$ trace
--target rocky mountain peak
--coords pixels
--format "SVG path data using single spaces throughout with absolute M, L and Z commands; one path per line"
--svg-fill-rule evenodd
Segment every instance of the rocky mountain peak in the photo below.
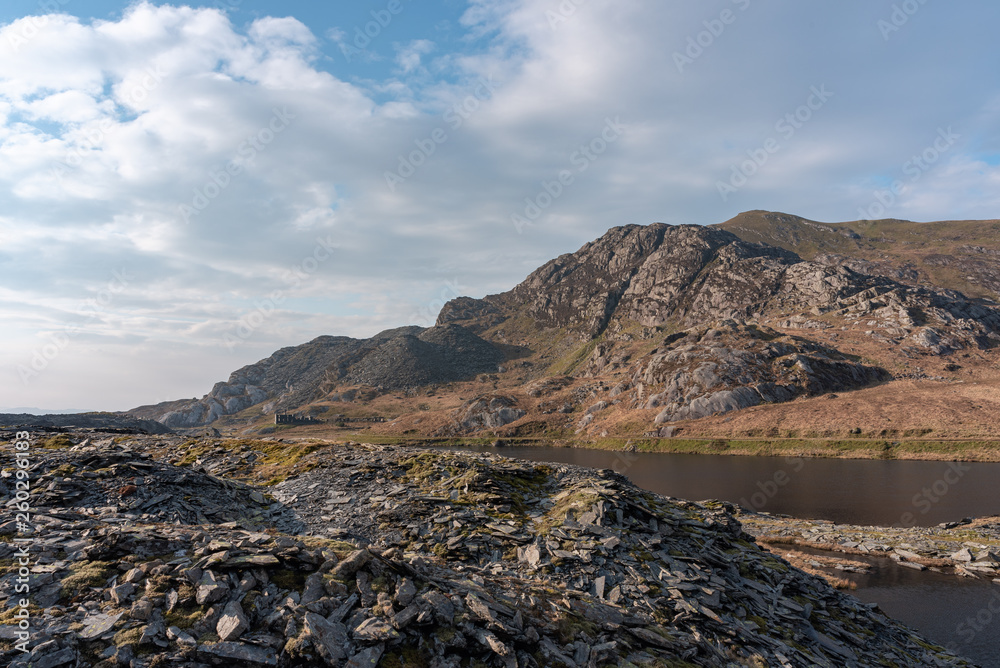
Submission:
M 840 261 L 851 248 L 870 249 L 885 243 L 875 234 L 913 235 L 915 223 L 872 221 L 836 226 L 781 213 L 752 211 L 719 226 L 653 224 L 617 226 L 577 250 L 548 261 L 510 291 L 477 299 L 461 296 L 444 305 L 433 328 L 401 327 L 364 339 L 322 337 L 239 370 L 202 399 L 143 408 L 133 412 L 175 427 L 196 427 L 256 407 L 257 414 L 292 410 L 326 401 L 322 411 L 337 412 L 329 403 L 361 386 L 367 398 L 394 391 L 414 397 L 418 388 L 468 382 L 484 375 L 493 386 L 455 392 L 455 404 L 427 432 L 517 429 L 538 417 L 527 402 L 484 395 L 504 384 L 508 391 L 551 375 L 595 379 L 612 394 L 593 393 L 593 403 L 636 410 L 650 427 L 827 392 L 842 391 L 888 381 L 916 355 L 943 356 L 988 350 L 1000 342 L 1000 312 L 994 302 L 925 283 L 917 269 L 892 270 L 888 259 Z M 983 264 L 994 258 L 976 226 L 956 223 L 960 238 L 978 242 L 962 246 Z M 560 428 L 592 429 L 601 424 L 600 409 L 567 420 Z M 571 412 L 576 401 L 568 398 L 559 406 L 537 405 L 542 415 Z M 429 410 L 421 400 L 412 409 Z
M 509 293 L 485 298 L 488 303 L 525 311 L 543 326 L 573 328 L 588 336 L 597 336 L 614 320 L 630 319 L 648 326 L 660 326 L 672 316 L 702 309 L 705 305 L 696 293 L 704 284 L 725 291 L 723 295 L 709 298 L 716 316 L 731 315 L 761 297 L 751 282 L 735 275 L 747 265 L 766 263 L 777 268 L 800 261 L 793 253 L 742 241 L 731 233 L 714 228 L 692 225 L 675 226 L 657 223 L 649 226 L 631 225 L 613 228 L 600 238 L 585 245 L 577 252 L 561 256 L 543 265 Z M 716 265 L 730 269 L 724 278 L 706 273 Z M 730 313 L 723 313 L 715 306 L 724 303 Z M 706 282 L 714 277 L 716 286 Z

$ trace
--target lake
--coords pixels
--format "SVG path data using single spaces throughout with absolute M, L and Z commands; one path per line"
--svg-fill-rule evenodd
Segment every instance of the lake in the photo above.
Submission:
M 825 459 L 636 453 L 624 453 L 587 449 L 519 446 L 503 448 L 452 448 L 493 453 L 535 461 L 557 462 L 617 471 L 629 477 L 637 486 L 660 494 L 692 500 L 718 499 L 738 503 L 753 510 L 860 525 L 930 526 L 973 516 L 1000 515 L 1000 463 L 959 463 L 916 461 Z M 1000 668 L 1000 587 L 987 580 L 975 580 L 899 567 L 888 559 L 849 556 L 873 564 L 872 572 L 864 575 L 845 574 L 859 585 L 854 594 L 864 602 L 877 602 L 883 611 L 917 629 L 929 638 L 985 666 Z

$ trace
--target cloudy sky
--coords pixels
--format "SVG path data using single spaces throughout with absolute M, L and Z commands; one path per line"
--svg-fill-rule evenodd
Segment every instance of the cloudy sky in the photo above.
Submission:
M 0 405 L 119 410 L 168 399 L 199 396 L 242 365 L 323 334 L 362 336 L 403 324 L 429 325 L 443 302 L 460 294 L 478 297 L 508 289 L 543 262 L 624 223 L 718 223 L 748 209 L 780 210 L 827 222 L 894 216 L 917 221 L 1000 217 L 1000 46 L 996 39 L 1000 8 L 995 2 L 728 0 L 689 2 L 642 0 L 373 0 L 338 3 L 219 0 L 199 6 L 83 0 L 11 0 L 0 8 Z

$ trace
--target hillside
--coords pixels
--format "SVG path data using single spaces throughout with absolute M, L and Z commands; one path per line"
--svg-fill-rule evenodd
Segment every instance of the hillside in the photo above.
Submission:
M 787 214 L 750 210 L 714 227 L 733 233 L 745 241 L 768 244 L 791 251 L 806 259 L 832 265 L 845 265 L 857 272 L 885 276 L 905 283 L 954 289 L 973 297 L 1000 298 L 1000 220 L 917 223 L 894 219 L 837 223 L 821 223 Z
M 90 665 L 95 666 L 472 666 L 514 668 L 622 666 L 971 666 L 910 629 L 758 546 L 735 518 L 733 506 L 716 502 L 691 503 L 644 492 L 615 472 L 535 464 L 499 457 L 401 447 L 184 439 L 178 436 L 87 439 L 71 434 L 63 447 L 34 450 L 32 476 L 37 486 L 32 517 L 39 530 L 31 537 L 31 624 L 34 640 L 27 655 L 15 649 L 17 603 L 11 596 L 0 630 L 0 656 L 10 667 Z M 18 544 L 0 541 L 0 577 L 13 593 Z M 27 529 L 12 520 L 0 526 L 2 536 L 25 538 Z M 13 494 L 14 480 L 3 478 L 0 493 Z M 273 475 L 270 487 L 255 484 Z
M 226 382 L 217 383 L 207 395 L 199 400 L 165 402 L 157 405 L 140 407 L 129 411 L 136 416 L 160 421 L 168 427 L 191 428 L 209 424 L 223 417 L 257 406 L 262 413 L 289 411 L 330 395 L 339 384 L 375 386 L 379 391 L 453 381 L 483 372 L 494 371 L 505 356 L 500 351 L 471 332 L 456 326 L 444 326 L 425 329 L 413 326 L 384 331 L 369 339 L 323 336 L 300 346 L 283 348 L 264 360 L 235 371 Z
M 200 400 L 136 409 L 135 414 L 183 429 L 211 424 L 231 432 L 268 430 L 273 411 L 301 411 L 330 421 L 326 432 L 352 428 L 351 419 L 379 416 L 387 421 L 367 428 L 387 436 L 469 437 L 640 438 L 795 435 L 882 437 L 915 433 L 945 438 L 994 436 L 992 420 L 976 402 L 939 401 L 940 411 L 897 411 L 892 419 L 875 411 L 836 412 L 856 391 L 874 393 L 874 402 L 905 404 L 907 393 L 920 391 L 919 383 L 944 383 L 965 396 L 961 383 L 978 383 L 987 402 L 997 393 L 996 346 L 1000 339 L 1000 308 L 991 299 L 965 295 L 945 280 L 938 286 L 921 266 L 941 273 L 946 265 L 926 260 L 911 272 L 901 258 L 931 249 L 935 238 L 922 224 L 884 221 L 837 227 L 779 214 L 751 212 L 718 226 L 631 225 L 613 228 L 602 237 L 543 265 L 510 291 L 477 299 L 462 297 L 445 304 L 433 328 L 404 327 L 364 340 L 325 336 L 239 370 Z M 937 251 L 976 247 L 982 257 L 1000 256 L 1000 223 L 934 223 L 940 236 Z M 827 397 L 833 419 L 808 427 L 817 397 Z M 982 295 L 988 284 L 985 273 L 976 290 Z M 851 262 L 834 259 L 851 252 Z

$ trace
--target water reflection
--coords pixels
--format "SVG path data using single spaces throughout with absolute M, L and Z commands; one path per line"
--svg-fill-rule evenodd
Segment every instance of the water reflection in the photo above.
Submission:
M 508 448 L 474 448 L 535 461 L 553 461 L 599 468 L 612 468 L 624 474 L 641 487 L 662 494 L 693 500 L 716 498 L 742 504 L 762 511 L 861 525 L 882 525 L 931 526 L 969 516 L 1000 515 L 1000 497 L 995 491 L 1000 480 L 1000 464 L 880 460 L 856 460 L 637 453 L 633 454 L 571 448 L 512 447 Z
M 921 572 L 897 566 L 888 559 L 862 558 L 851 555 L 851 559 L 866 561 L 873 564 L 873 570 L 866 574 L 843 574 L 860 585 L 853 594 L 864 602 L 876 602 L 885 613 L 917 629 L 929 639 L 975 661 L 982 666 L 1000 667 L 1000 586 L 983 579 L 964 578 L 927 571 Z

